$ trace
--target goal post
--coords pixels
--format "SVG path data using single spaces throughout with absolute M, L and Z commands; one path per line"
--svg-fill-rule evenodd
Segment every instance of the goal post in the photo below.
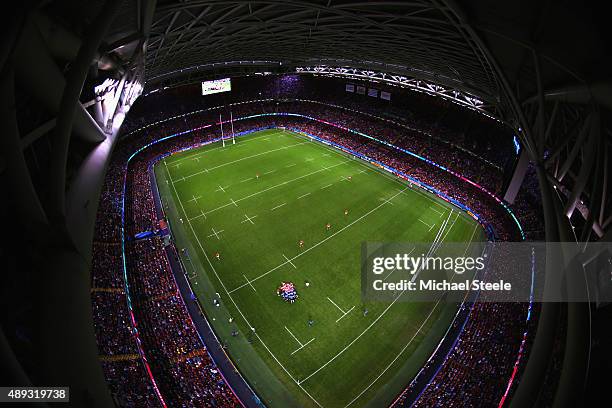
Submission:
M 219 121 L 221 134 L 222 146 L 225 147 L 225 143 L 223 129 L 223 125 L 222 116 L 220 112 L 219 117 Z
M 234 128 L 233 121 L 233 114 L 231 110 L 230 112 L 230 120 L 231 128 L 232 140 L 232 144 L 234 144 L 236 143 L 235 138 Z

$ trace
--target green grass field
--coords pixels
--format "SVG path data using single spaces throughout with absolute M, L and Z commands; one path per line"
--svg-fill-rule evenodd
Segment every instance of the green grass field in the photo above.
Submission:
M 484 240 L 484 235 L 475 221 L 448 204 L 363 161 L 292 132 L 276 129 L 252 133 L 225 147 L 218 143 L 172 155 L 156 164 L 155 171 L 160 192 L 178 248 L 187 248 L 188 256 L 182 255 L 194 288 L 215 331 L 239 370 L 266 404 L 273 407 L 304 406 L 338 407 L 379 406 L 390 403 L 413 377 L 437 345 L 455 314 L 458 305 L 444 302 L 430 303 L 416 302 L 362 303 L 360 285 L 361 241 L 402 242 L 431 242 L 448 219 L 441 236 L 447 242 L 466 242 L 466 251 L 471 243 Z M 300 298 L 290 305 L 275 294 L 281 281 L 293 281 Z M 219 297 L 221 306 L 216 308 L 212 300 Z M 230 335 L 236 329 L 239 336 Z

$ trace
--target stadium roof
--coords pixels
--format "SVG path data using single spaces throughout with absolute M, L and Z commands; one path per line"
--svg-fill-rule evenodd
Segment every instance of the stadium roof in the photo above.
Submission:
M 514 117 L 506 89 L 512 89 L 521 102 L 537 94 L 539 78 L 543 89 L 548 90 L 591 84 L 603 78 L 610 64 L 612 54 L 598 32 L 597 15 L 592 9 L 574 2 L 540 2 L 521 0 L 509 2 L 433 0 L 398 1 L 293 0 L 242 1 L 196 0 L 192 1 L 146 0 L 135 2 L 126 0 L 84 2 L 69 0 L 48 7 L 45 11 L 77 37 L 85 37 L 88 23 L 112 3 L 119 2 L 118 11 L 103 41 L 107 68 L 126 67 L 144 70 L 144 81 L 149 89 L 171 78 L 215 67 L 214 73 L 222 73 L 220 66 L 256 64 L 282 65 L 285 71 L 297 66 L 327 65 L 377 70 L 425 80 L 476 95 L 488 103 L 497 105 L 505 118 Z
M 195 66 L 226 61 L 266 60 L 294 64 L 320 64 L 371 67 L 431 80 L 476 94 L 489 101 L 501 98 L 500 71 L 513 84 L 519 81 L 524 94 L 535 93 L 536 79 L 530 76 L 533 66 L 532 51 L 536 51 L 541 58 L 544 86 L 597 79 L 606 65 L 602 59 L 610 58 L 599 38 L 588 10 L 576 3 L 556 4 L 523 0 L 502 3 L 477 0 L 464 1 L 460 4 L 445 0 L 391 1 L 347 1 L 343 0 L 287 1 L 161 1 L 153 6 L 147 43 L 145 63 L 147 80 Z M 106 41 L 112 45 L 122 40 L 136 42 L 140 18 L 145 14 L 146 1 L 137 3 L 125 1 Z M 111 45 L 119 53 L 126 53 Z
M 606 189 L 593 190 L 587 183 L 591 171 L 600 172 L 607 166 L 592 167 L 591 153 L 606 155 L 609 145 L 603 141 L 602 149 L 592 148 L 601 135 L 609 135 L 609 116 L 612 106 L 612 83 L 609 78 L 612 55 L 602 33 L 607 23 L 604 14 L 578 3 L 523 0 L 500 2 L 466 0 L 459 3 L 452 0 L 379 1 L 315 0 L 220 1 L 114 0 L 86 2 L 67 0 L 43 6 L 37 16 L 36 23 L 57 63 L 69 66 L 84 40 L 89 39 L 107 15 L 110 20 L 94 60 L 98 69 L 82 89 L 92 89 L 106 78 L 133 84 L 127 91 L 129 101 L 144 88 L 147 92 L 184 83 L 195 82 L 204 77 L 256 71 L 293 72 L 303 67 L 355 68 L 365 72 L 387 73 L 423 80 L 475 97 L 486 106 L 486 111 L 514 129 L 533 160 L 545 161 L 552 183 L 564 182 L 571 191 L 564 213 L 571 214 L 581 194 L 592 194 L 593 212 L 611 205 L 605 197 Z M 612 218 L 600 215 L 595 230 L 600 237 L 603 231 L 598 225 L 612 225 Z M 585 134 L 589 134 L 592 145 L 581 143 Z M 82 104 L 93 97 L 81 95 Z M 609 180 L 606 174 L 601 173 L 601 180 Z M 303 68 L 300 72 L 318 72 Z

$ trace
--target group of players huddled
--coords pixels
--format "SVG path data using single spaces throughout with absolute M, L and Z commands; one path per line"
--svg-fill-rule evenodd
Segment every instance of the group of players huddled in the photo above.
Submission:
M 277 295 L 287 302 L 294 303 L 299 297 L 295 288 L 294 284 L 291 282 L 281 282 L 281 284 L 277 290 Z

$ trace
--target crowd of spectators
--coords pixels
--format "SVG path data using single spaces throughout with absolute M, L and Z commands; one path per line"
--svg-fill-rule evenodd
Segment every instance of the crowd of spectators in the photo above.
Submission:
M 380 83 L 356 82 L 361 85 L 387 91 L 392 94 L 391 101 L 345 92 L 345 85 L 350 82 L 356 84 L 354 80 L 329 77 L 293 74 L 241 77 L 232 78 L 232 92 L 201 96 L 199 86 L 185 86 L 151 94 L 137 101 L 123 125 L 123 131 L 127 133 L 144 125 L 187 112 L 249 100 L 264 99 L 285 100 L 306 99 L 335 104 L 348 108 L 392 119 L 402 124 L 421 131 L 429 138 L 466 152 L 475 160 L 487 162 L 499 170 L 512 164 L 514 147 L 511 132 L 501 124 L 473 111 L 461 107 L 445 99 L 428 95 L 399 87 L 393 87 Z
M 238 118 L 243 114 L 284 112 L 304 114 L 318 118 L 326 118 L 330 112 L 334 112 L 334 123 L 351 128 L 370 135 L 384 141 L 411 151 L 459 173 L 484 187 L 493 193 L 500 194 L 503 182 L 503 172 L 500 168 L 493 166 L 469 153 L 456 149 L 451 145 L 430 137 L 425 133 L 385 119 L 341 109 L 322 103 L 302 101 L 282 102 L 269 100 L 255 104 L 237 105 L 221 109 L 224 121 L 229 119 L 231 110 L 234 118 Z M 199 124 L 218 122 L 218 110 L 200 112 L 176 118 L 159 124 L 152 128 L 150 132 L 166 135 L 191 129 Z
M 478 157 L 466 150 L 462 150 L 438 137 L 432 137 L 430 133 L 411 125 L 369 114 L 358 114 L 353 110 L 335 108 L 334 122 L 339 124 L 367 134 L 384 141 L 411 151 L 459 173 L 485 187 L 493 193 L 500 193 L 503 181 L 503 170 L 499 167 Z M 283 103 L 281 107 L 290 112 L 300 113 L 307 112 L 316 117 L 325 118 L 331 109 L 328 104 L 317 102 L 305 103 L 301 101 Z
M 139 240 L 133 238 L 137 233 L 157 228 L 161 216 L 153 198 L 148 162 L 166 152 L 182 148 L 187 139 L 176 139 L 164 146 L 159 146 L 146 150 L 127 165 L 127 159 L 137 148 L 161 136 L 165 128 L 139 138 L 127 139 L 117 147 L 108 172 L 98 213 L 92 263 L 92 299 L 94 319 L 102 367 L 114 397 L 121 406 L 136 407 L 160 406 L 161 402 L 156 389 L 168 406 L 196 407 L 234 407 L 240 405 L 209 355 L 197 332 L 176 285 L 162 236 Z M 125 214 L 124 221 L 127 286 L 123 276 L 121 214 L 124 177 L 125 181 Z M 211 136 L 193 132 L 188 136 L 188 144 L 201 143 Z M 131 311 L 128 307 L 125 287 L 129 288 Z M 136 328 L 132 322 L 129 313 L 133 313 Z M 141 352 L 146 358 L 149 370 L 141 356 Z
M 541 202 L 539 185 L 535 171 L 535 167 L 531 164 L 528 169 L 513 206 L 521 221 L 527 239 L 531 241 L 544 241 L 543 212 Z
M 498 406 L 510 379 L 521 343 L 522 337 L 527 327 L 525 319 L 528 304 L 494 303 L 463 304 L 464 308 L 471 308 L 468 319 L 456 343 L 448 355 L 444 363 L 414 404 L 406 404 L 406 401 L 415 397 L 410 394 L 420 392 L 409 386 L 395 402 L 395 406 L 410 405 L 416 407 L 477 406 Z M 455 324 L 462 325 L 463 321 L 456 321 Z
M 101 361 L 102 368 L 107 379 L 112 379 L 112 381 L 108 381 L 113 397 L 119 407 L 159 407 L 160 403 L 148 378 L 142 361 L 139 359 L 121 359 L 113 361 Z
M 97 256 L 97 262 L 92 265 L 92 288 L 123 288 L 124 283 L 122 265 L 121 247 L 118 241 L 113 242 L 94 242 L 93 249 Z
M 518 240 L 520 236 L 508 213 L 490 196 L 474 186 L 461 181 L 454 175 L 400 150 L 332 125 L 299 117 L 274 115 L 278 112 L 291 112 L 319 119 L 361 132 L 428 158 L 474 180 L 493 192 L 499 192 L 500 178 L 482 166 L 491 166 L 483 161 L 449 148 L 450 144 L 441 142 L 394 122 L 323 103 L 266 99 L 251 103 L 241 103 L 216 109 L 214 104 L 193 114 L 182 115 L 139 130 L 134 126 L 118 144 L 111 160 L 98 211 L 92 268 L 92 298 L 98 343 L 106 377 L 116 398 L 126 406 L 157 406 L 159 401 L 152 383 L 153 379 L 166 403 L 173 406 L 205 406 L 226 407 L 238 405 L 236 398 L 221 376 L 198 335 L 176 286 L 162 237 L 135 241 L 134 234 L 155 228 L 162 216 L 153 196 L 150 166 L 159 156 L 210 141 L 221 136 L 217 118 L 229 119 L 230 109 L 234 118 L 261 113 L 273 114 L 234 122 L 234 133 L 260 128 L 281 126 L 312 134 L 343 146 L 413 177 L 470 208 L 492 227 L 497 240 Z M 525 305 L 482 303 L 475 306 L 456 346 L 440 371 L 422 396 L 422 407 L 429 402 L 450 405 L 466 398 L 482 398 L 482 390 L 489 390 L 491 402 L 498 397 L 511 370 L 523 330 Z M 140 148 L 163 137 L 182 132 L 186 133 L 145 148 L 128 163 L 128 158 Z M 128 306 L 125 288 L 128 288 L 139 340 L 137 342 Z M 121 216 L 125 179 L 125 238 L 121 234 Z M 123 275 L 122 238 L 125 242 L 127 286 Z M 147 357 L 152 376 L 148 375 L 140 352 Z M 491 375 L 469 376 L 469 372 L 485 372 Z

